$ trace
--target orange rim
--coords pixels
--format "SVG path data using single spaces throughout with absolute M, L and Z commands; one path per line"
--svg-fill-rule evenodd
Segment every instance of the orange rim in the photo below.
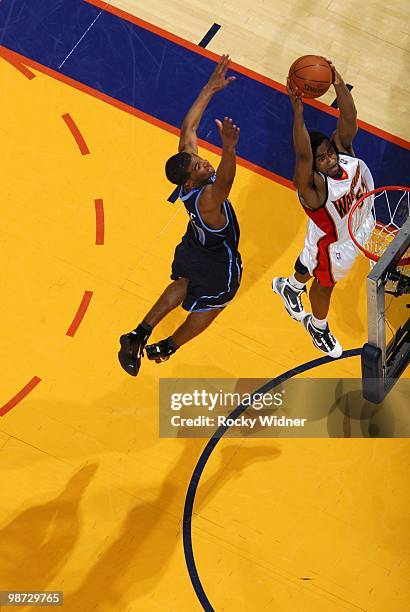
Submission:
M 352 226 L 352 220 L 355 211 L 365 199 L 372 195 L 384 192 L 385 191 L 401 191 L 410 193 L 410 187 L 398 186 L 388 186 L 384 187 L 380 187 L 372 190 L 366 193 L 358 199 L 349 212 L 348 223 L 348 229 L 352 240 L 358 249 L 367 257 L 376 263 L 380 258 L 380 256 L 370 252 L 362 245 L 355 238 Z M 410 257 L 406 257 L 398 261 L 397 265 L 401 265 L 402 266 L 410 264 Z M 389 224 L 385 225 L 376 221 L 376 227 L 388 227 Z

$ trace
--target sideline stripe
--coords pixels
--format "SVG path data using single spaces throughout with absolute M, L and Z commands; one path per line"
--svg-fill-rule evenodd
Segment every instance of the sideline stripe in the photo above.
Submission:
M 219 30 L 221 27 L 218 23 L 214 23 L 199 43 L 199 47 L 205 48 L 216 34 Z
M 143 20 L 119 8 L 109 5 L 102 0 L 84 0 L 85 2 L 112 14 L 122 19 L 130 22 L 198 54 L 218 62 L 221 56 L 186 40 L 164 29 Z M 286 87 L 282 84 L 232 61 L 229 68 L 238 72 L 287 95 Z M 410 151 L 410 142 L 358 119 L 358 126 L 374 135 L 378 136 L 386 140 L 404 148 Z M 304 99 L 304 104 L 313 107 L 337 118 L 339 114 L 337 110 L 317 100 Z
M 31 81 L 36 75 L 30 70 L 24 64 L 12 57 L 12 52 L 8 50 L 8 49 L 4 47 L 0 47 L 0 56 L 6 61 L 12 65 L 21 73 Z
M 85 291 L 81 302 L 79 306 L 76 314 L 69 328 L 66 333 L 67 336 L 73 337 L 78 329 L 85 315 L 93 295 L 93 291 Z
M 196 567 L 193 550 L 192 539 L 192 519 L 193 509 L 197 488 L 202 474 L 208 460 L 212 452 L 221 438 L 229 428 L 229 425 L 219 427 L 207 444 L 200 457 L 194 469 L 188 488 L 184 507 L 183 522 L 183 538 L 184 552 L 188 571 L 193 587 L 201 605 L 206 612 L 215 612 L 204 590 Z M 254 392 L 252 396 L 257 393 L 266 393 L 276 386 L 297 375 L 324 364 L 336 361 L 328 356 L 318 358 L 292 369 L 273 379 Z M 360 355 L 362 350 L 361 348 L 344 351 L 339 360 Z M 245 411 L 248 407 L 241 404 L 230 413 L 228 418 L 236 418 Z
M 28 383 L 12 398 L 5 404 L 0 408 L 0 416 L 2 417 L 13 408 L 29 394 L 41 381 L 40 377 L 34 376 L 29 383 Z
M 84 93 L 86 93 L 96 98 L 155 126 L 165 130 L 179 137 L 180 129 L 173 126 L 131 106 L 62 74 L 18 53 L 10 50 L 10 54 L 23 61 L 37 70 L 48 76 L 66 84 Z M 240 157 L 237 157 L 237 163 L 246 168 L 284 186 L 294 190 L 292 182 L 285 178 Z M 198 138 L 198 145 L 219 155 L 222 155 L 222 149 Z
M 82 155 L 86 155 L 90 153 L 86 143 L 78 127 L 74 121 L 69 113 L 65 113 L 67 114 L 62 115 L 62 118 L 71 132 L 79 148 Z
M 104 224 L 104 208 L 102 199 L 96 199 L 95 202 L 96 227 L 96 240 L 95 245 L 104 245 L 104 233 L 105 229 Z

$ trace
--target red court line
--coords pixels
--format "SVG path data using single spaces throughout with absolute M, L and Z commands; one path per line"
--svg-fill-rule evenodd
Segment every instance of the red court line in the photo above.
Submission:
M 153 125 L 169 132 L 175 135 L 179 136 L 180 130 L 172 125 L 162 121 L 120 101 L 66 76 L 15 52 L 9 51 L 15 56 L 42 73 L 106 103 Z M 237 163 L 251 170 L 256 173 L 287 187 L 294 189 L 293 185 L 291 181 L 253 163 L 238 157 Z M 199 138 L 197 143 L 202 147 L 215 153 L 221 155 L 221 148 L 213 145 Z M 410 150 L 410 143 L 403 140 L 395 144 Z M 383 137 L 383 131 L 372 128 L 378 135 Z
M 4 47 L 0 47 L 0 56 L 12 65 L 21 73 L 31 81 L 36 75 L 23 64 L 19 61 L 13 58 L 10 51 Z
M 88 3 L 114 15 L 128 21 L 198 54 L 217 61 L 221 58 L 219 55 L 186 40 L 170 32 L 143 20 L 123 10 L 113 6 L 109 6 L 102 0 L 84 0 Z M 232 61 L 231 64 L 232 69 L 283 93 L 287 93 L 286 87 L 282 84 Z M 373 134 L 409 150 L 410 150 L 410 142 L 365 122 L 359 119 L 358 122 L 359 127 Z M 317 100 L 304 99 L 304 103 L 314 107 L 333 116 L 338 117 L 339 115 L 337 110 Z
M 181 130 L 169 124 L 149 115 L 135 108 L 66 76 L 51 69 L 30 59 L 10 51 L 14 55 L 22 59 L 31 66 L 40 72 L 48 76 L 66 84 L 76 89 L 123 111 L 173 134 L 179 136 Z M 239 157 L 237 163 L 267 178 L 285 186 L 293 188 L 292 184 L 289 180 Z M 202 147 L 215 153 L 221 155 L 221 148 L 213 145 L 199 138 L 197 143 Z
M 96 199 L 95 202 L 96 226 L 96 240 L 95 245 L 104 245 L 104 214 L 103 199 Z
M 0 408 L 0 416 L 3 416 L 13 408 L 29 394 L 41 381 L 40 377 L 34 376 L 28 384 L 24 387 L 12 398 L 5 404 Z
M 85 291 L 83 297 L 76 314 L 69 328 L 66 333 L 67 336 L 73 337 L 78 329 L 85 315 L 93 295 L 93 291 Z
M 78 127 L 74 121 L 69 113 L 65 113 L 67 114 L 62 115 L 62 119 L 63 119 L 70 130 L 79 148 L 82 155 L 86 155 L 90 153 L 86 143 Z

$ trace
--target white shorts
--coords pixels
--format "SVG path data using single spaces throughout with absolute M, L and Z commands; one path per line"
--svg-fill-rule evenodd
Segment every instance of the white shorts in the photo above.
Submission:
M 316 225 L 311 219 L 309 219 L 304 248 L 299 257 L 302 264 L 308 269 L 309 273 L 316 278 L 320 285 L 325 286 L 333 286 L 347 275 L 351 268 L 359 252 L 359 250 L 350 238 L 342 241 L 334 241 L 333 236 L 328 236 L 321 230 Z M 373 218 L 369 216 L 364 222 L 359 230 L 355 235 L 360 243 L 365 243 L 368 239 L 374 227 L 374 222 Z

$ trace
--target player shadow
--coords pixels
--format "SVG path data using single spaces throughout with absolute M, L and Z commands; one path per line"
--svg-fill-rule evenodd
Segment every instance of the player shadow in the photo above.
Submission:
M 116 538 L 108 548 L 98 556 L 96 563 L 89 570 L 83 581 L 75 591 L 65 595 L 64 609 L 68 612 L 76 612 L 80 610 L 125 610 L 131 596 L 136 609 L 144 609 L 138 600 L 156 589 L 159 581 L 166 570 L 171 557 L 175 550 L 181 547 L 182 531 L 181 522 L 184 498 L 193 468 L 192 461 L 192 446 L 199 448 L 204 446 L 203 441 L 184 440 L 184 449 L 175 464 L 164 480 L 155 497 L 149 502 L 137 502 L 122 521 Z M 246 467 L 255 462 L 276 458 L 279 452 L 268 447 L 240 448 L 235 445 L 222 449 L 219 466 L 215 474 L 205 480 L 200 487 L 200 500 L 195 506 L 195 514 L 203 511 L 214 498 L 219 490 L 232 478 L 240 475 Z M 180 516 L 174 516 L 172 508 L 177 501 L 180 509 Z
M 182 545 L 181 521 L 186 491 L 196 462 L 206 443 L 203 439 L 191 440 L 174 440 L 184 449 L 159 488 L 148 492 L 153 497 L 146 502 L 147 491 L 136 490 L 134 504 L 125 516 L 113 516 L 112 525 L 120 523 L 114 534 L 107 535 L 113 542 L 104 550 L 98 547 L 95 564 L 86 572 L 79 562 L 75 561 L 75 572 L 84 579 L 75 590 L 68 592 L 64 589 L 65 575 L 64 566 L 69 560 L 75 546 L 82 547 L 78 542 L 81 533 L 79 515 L 80 501 L 97 469 L 97 462 L 87 465 L 73 475 L 60 495 L 55 499 L 24 511 L 0 531 L 0 575 L 3 589 L 45 590 L 51 583 L 55 590 L 64 590 L 64 609 L 69 611 L 88 610 L 125 610 L 129 602 L 127 594 L 136 600 L 155 590 L 161 576 L 165 573 L 171 557 Z M 68 413 L 80 430 L 93 431 L 94 416 L 99 424 L 110 408 L 112 417 L 104 428 L 104 437 L 99 436 L 99 442 L 105 453 L 122 450 L 126 454 L 132 453 L 141 438 L 142 450 L 155 446 L 152 442 L 151 429 L 157 434 L 156 424 L 150 423 L 149 431 L 140 432 L 141 418 L 134 426 L 135 437 L 126 438 L 128 447 L 120 446 L 120 434 L 124 426 L 128 429 L 132 421 L 136 421 L 147 404 L 145 396 L 136 396 L 134 380 L 98 399 L 98 412 L 78 405 L 78 413 L 60 406 L 63 426 Z M 268 446 L 247 447 L 247 443 L 226 443 L 221 439 L 217 449 L 218 468 L 210 477 L 203 476 L 194 509 L 195 515 L 203 511 L 230 479 L 238 478 L 250 464 L 278 458 L 279 451 Z M 125 418 L 117 428 L 112 427 L 121 415 Z M 95 447 L 95 435 L 89 439 L 91 448 Z M 82 447 L 75 459 L 84 458 Z M 115 484 L 107 494 L 115 496 Z M 30 402 L 32 409 L 37 402 Z M 114 439 L 109 446 L 110 436 Z
M 81 526 L 79 510 L 81 500 L 96 472 L 98 464 L 92 463 L 83 467 L 72 476 L 61 493 L 53 500 L 26 509 L 0 530 L 0 582 L 2 590 L 44 590 L 60 572 L 68 560 L 80 536 Z

